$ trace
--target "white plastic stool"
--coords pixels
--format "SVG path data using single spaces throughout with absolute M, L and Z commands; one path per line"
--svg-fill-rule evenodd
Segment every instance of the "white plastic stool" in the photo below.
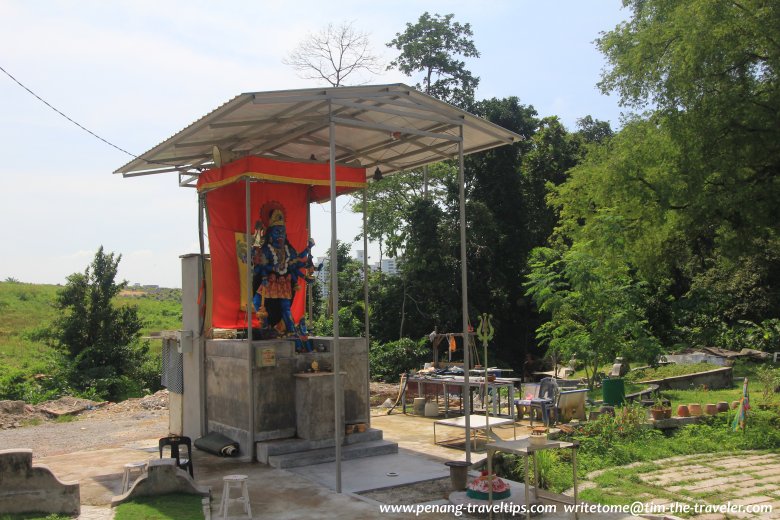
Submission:
M 252 518 L 251 508 L 247 484 L 248 476 L 235 474 L 236 475 L 227 475 L 223 477 L 223 490 L 218 517 L 227 520 L 229 507 L 232 502 L 238 502 L 243 504 L 244 510 L 248 518 Z M 230 490 L 235 487 L 241 489 L 241 496 L 237 498 L 230 498 Z
M 146 461 L 140 462 L 128 463 L 124 465 L 124 470 L 122 484 L 122 494 L 126 493 L 135 481 L 135 479 L 131 480 L 131 477 L 134 472 L 138 472 L 136 478 L 141 476 L 146 472 L 148 463 Z

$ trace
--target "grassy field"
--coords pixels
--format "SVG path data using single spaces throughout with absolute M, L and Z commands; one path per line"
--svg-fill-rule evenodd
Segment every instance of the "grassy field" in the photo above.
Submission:
M 49 346 L 36 339 L 37 333 L 47 328 L 56 317 L 56 311 L 54 304 L 59 286 L 8 282 L 0 282 L 0 372 L 5 367 L 16 368 L 35 373 L 44 371 L 48 357 L 51 351 Z M 181 328 L 181 294 L 179 289 L 142 288 L 137 290 L 128 291 L 116 299 L 117 305 L 136 305 L 145 324 L 141 334 L 146 335 L 163 330 L 176 330 Z M 159 352 L 161 346 L 159 341 L 153 341 L 149 344 L 153 352 Z

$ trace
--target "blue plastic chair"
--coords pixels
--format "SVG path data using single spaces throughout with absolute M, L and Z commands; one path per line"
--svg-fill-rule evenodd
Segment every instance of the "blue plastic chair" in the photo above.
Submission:
M 542 379 L 540 383 L 539 397 L 531 400 L 531 425 L 533 424 L 534 410 L 540 410 L 543 422 L 545 426 L 549 427 L 551 423 L 551 417 L 553 425 L 557 418 L 557 409 L 558 387 L 555 379 L 551 377 L 547 377 Z

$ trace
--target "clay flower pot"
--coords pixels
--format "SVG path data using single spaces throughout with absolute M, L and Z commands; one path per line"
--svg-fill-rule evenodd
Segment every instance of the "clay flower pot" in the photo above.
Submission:
M 718 402 L 717 405 L 717 409 L 719 413 L 726 412 L 729 410 L 729 404 L 726 402 Z
M 355 425 L 353 424 L 351 425 L 346 425 L 345 428 L 345 434 L 348 435 L 352 434 L 353 433 L 355 429 Z
M 702 413 L 702 408 L 700 404 L 698 403 L 691 403 L 688 405 L 689 411 L 691 416 L 701 416 L 703 412 Z
M 738 400 L 734 401 L 732 401 L 731 406 L 732 409 L 734 409 L 738 408 L 740 401 Z
M 651 408 L 650 411 L 652 418 L 656 421 L 661 420 L 667 418 L 667 411 L 671 415 L 671 409 L 659 408 Z
M 358 423 L 356 426 L 356 432 L 361 433 L 365 432 L 367 427 L 366 424 L 367 423 Z
M 680 417 L 690 417 L 690 413 L 689 409 L 687 405 L 682 405 L 682 404 L 678 406 L 677 411 L 677 416 Z
M 705 407 L 705 413 L 708 415 L 715 415 L 718 413 L 717 406 L 716 404 L 706 404 Z

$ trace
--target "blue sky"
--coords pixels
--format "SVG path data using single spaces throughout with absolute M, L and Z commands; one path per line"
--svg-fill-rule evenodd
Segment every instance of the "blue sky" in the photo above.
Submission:
M 335 2 L 208 1 L 0 0 L 0 65 L 44 99 L 98 135 L 137 155 L 147 150 L 241 92 L 316 87 L 317 83 L 299 78 L 282 60 L 302 38 L 332 22 L 352 21 L 357 29 L 369 32 L 374 50 L 388 61 L 395 56 L 385 44 L 427 10 L 432 13 L 454 13 L 456 21 L 470 23 L 482 58 L 467 60 L 467 65 L 481 80 L 476 98 L 517 96 L 524 104 L 533 105 L 541 116 L 557 115 L 569 129 L 585 114 L 619 125 L 620 109 L 615 96 L 603 96 L 595 87 L 605 63 L 592 41 L 630 15 L 617 0 L 575 0 L 540 2 L 531 0 L 392 2 L 339 1 Z M 110 173 L 131 159 L 63 119 L 0 72 L 0 178 L 0 281 L 12 276 L 24 282 L 63 283 L 68 273 L 83 271 L 100 245 L 123 256 L 119 275 L 131 282 L 177 287 L 181 285 L 179 255 L 198 251 L 196 194 L 192 189 L 178 188 L 175 174 L 126 179 Z M 317 256 L 324 254 L 330 242 L 329 205 L 311 207 Z M 338 213 L 339 239 L 349 241 L 358 233 L 361 218 L 344 209 Z M 392 70 L 377 76 L 361 78 L 371 83 L 417 82 Z M 338 208 L 344 208 L 348 201 L 339 199 Z

